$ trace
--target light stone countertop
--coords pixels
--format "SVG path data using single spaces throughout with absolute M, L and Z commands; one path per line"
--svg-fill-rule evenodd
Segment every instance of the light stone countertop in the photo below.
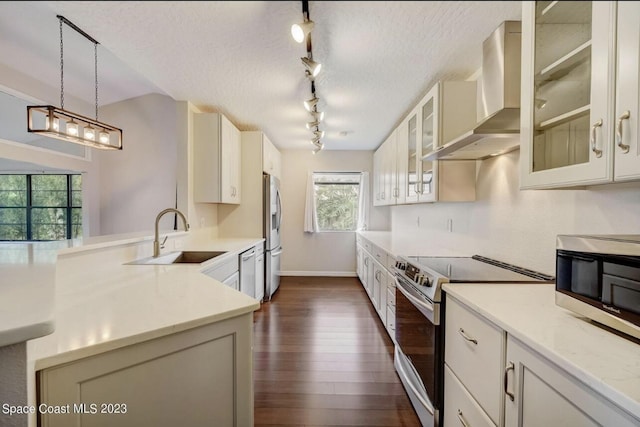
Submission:
M 587 385 L 636 417 L 640 418 L 640 345 L 597 326 L 583 317 L 555 305 L 555 286 L 551 284 L 445 284 L 443 288 L 447 294 L 462 302 Z
M 439 244 L 430 244 L 420 239 L 416 239 L 415 236 L 389 232 L 390 231 L 360 231 L 356 233 L 386 252 L 395 256 L 428 256 L 451 257 L 461 257 L 474 255 L 462 251 L 449 248 Z
M 200 264 L 148 265 L 129 265 L 125 263 L 137 259 L 113 245 L 106 251 L 88 247 L 85 252 L 73 251 L 59 254 L 56 270 L 55 305 L 54 312 L 56 327 L 52 334 L 29 341 L 27 345 L 28 362 L 37 370 L 129 345 L 251 312 L 261 307 L 259 302 L 203 274 L 202 271 L 225 261 L 263 241 L 255 239 L 216 239 L 185 244 L 184 250 L 228 251 L 228 253 Z

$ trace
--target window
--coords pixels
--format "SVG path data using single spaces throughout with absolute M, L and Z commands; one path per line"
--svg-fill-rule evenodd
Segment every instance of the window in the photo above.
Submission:
M 358 225 L 360 184 L 361 178 L 361 173 L 313 173 L 315 205 L 318 231 L 355 231 Z
M 28 241 L 33 240 L 40 241 L 59 240 L 82 237 L 82 210 L 81 175 L 57 175 L 41 174 L 39 175 L 0 175 L 0 241 Z

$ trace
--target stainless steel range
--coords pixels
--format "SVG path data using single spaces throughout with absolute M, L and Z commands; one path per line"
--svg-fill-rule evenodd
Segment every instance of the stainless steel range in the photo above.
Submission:
M 404 386 L 421 421 L 424 426 L 438 426 L 442 424 L 441 413 L 443 394 L 444 342 L 444 317 L 445 303 L 442 297 L 442 283 L 519 283 L 552 282 L 554 277 L 480 256 L 476 255 L 472 257 L 400 257 L 396 264 L 396 343 L 394 364 Z

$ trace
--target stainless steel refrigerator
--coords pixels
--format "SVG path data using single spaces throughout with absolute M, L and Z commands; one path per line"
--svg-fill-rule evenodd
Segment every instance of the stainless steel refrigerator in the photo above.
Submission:
M 263 177 L 264 224 L 263 229 L 265 240 L 265 300 L 270 300 L 279 287 L 280 281 L 280 260 L 282 252 L 281 239 L 282 211 L 282 207 L 280 193 L 280 181 L 274 176 L 266 174 Z

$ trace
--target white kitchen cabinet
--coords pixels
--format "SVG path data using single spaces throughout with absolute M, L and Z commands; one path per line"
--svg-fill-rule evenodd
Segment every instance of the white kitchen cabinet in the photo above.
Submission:
M 252 334 L 252 312 L 244 315 L 174 334 L 134 344 L 38 371 L 38 404 L 48 408 L 70 408 L 67 414 L 41 414 L 38 425 L 49 427 L 66 426 L 93 427 L 115 425 L 126 427 L 145 426 L 207 425 L 225 427 L 253 425 Z
M 382 316 L 381 297 L 383 293 L 386 289 L 386 271 L 382 265 L 378 262 L 374 260 L 373 263 L 373 278 L 372 291 L 370 295 L 371 301 L 376 311 L 383 322 L 385 324 L 386 310 Z M 385 297 L 386 300 L 386 294 Z
M 256 293 L 255 297 L 258 301 L 262 301 L 264 298 L 265 284 L 264 280 L 265 276 L 265 265 L 264 250 L 263 248 L 264 244 L 260 244 L 259 246 L 256 246 L 256 269 L 255 273 L 256 279 L 256 286 L 255 284 Z
M 504 351 L 505 335 L 503 331 L 470 310 L 452 298 L 448 298 L 446 304 L 445 340 L 445 362 L 456 376 L 496 425 L 500 425 L 502 409 L 502 391 L 500 379 L 504 363 Z
M 614 142 L 614 181 L 620 181 L 636 179 L 640 178 L 640 144 L 638 139 L 640 135 L 640 27 L 640 3 L 633 1 L 619 1 L 617 5 L 617 69 L 616 90 Z
M 396 131 L 393 131 L 385 141 L 383 144 L 382 171 L 384 178 L 383 194 L 385 195 L 383 202 L 384 205 L 392 205 L 397 204 L 397 200 L 399 195 L 397 172 L 397 157 L 396 152 L 397 148 L 396 137 Z
M 241 136 L 241 154 L 242 172 L 241 176 L 242 202 L 238 205 L 232 205 L 224 204 L 218 205 L 218 232 L 220 237 L 231 238 L 241 237 L 250 238 L 263 238 L 263 180 L 264 172 L 272 173 L 276 176 L 280 174 L 279 163 L 280 154 L 262 131 L 242 131 Z M 272 160 L 266 160 L 269 155 Z M 269 164 L 274 165 L 269 169 Z
M 638 28 L 638 7 L 636 2 L 617 2 L 540 1 L 536 2 L 523 2 L 522 36 L 521 171 L 520 176 L 521 188 L 548 188 L 607 183 L 616 180 L 636 179 L 640 174 L 638 167 L 637 129 L 639 33 Z M 635 148 L 626 153 L 615 144 L 616 118 L 621 123 L 624 144 Z M 635 117 L 622 118 L 626 110 L 634 111 Z M 616 32 L 616 8 L 620 24 Z M 620 98 L 615 100 L 615 87 Z M 614 47 L 618 43 L 618 56 Z M 616 82 L 616 56 L 618 78 Z M 618 106 L 614 118 L 614 105 Z
M 383 163 L 384 152 L 380 147 L 374 152 L 373 159 L 372 188 L 373 190 L 373 202 L 374 206 L 384 206 L 384 173 Z
M 395 278 L 394 274 L 387 270 L 387 288 L 386 311 L 386 323 L 385 325 L 388 333 L 395 345 L 395 296 Z
M 356 246 L 356 264 L 357 276 L 362 282 L 363 278 L 363 251 L 362 246 L 358 243 Z
M 510 335 L 507 341 L 507 363 L 505 369 L 505 426 L 538 426 L 543 427 L 560 425 L 570 427 L 606 426 L 625 427 L 638 426 L 637 421 L 610 402 L 590 389 L 587 385 L 579 381 Z
M 240 291 L 254 299 L 256 296 L 256 253 L 255 248 L 252 248 L 244 252 L 239 255 L 239 269 Z
M 475 201 L 475 184 L 476 162 L 467 160 L 449 161 L 424 161 L 422 157 L 472 128 L 476 123 L 476 82 L 445 81 L 437 83 L 425 96 L 409 115 L 404 119 L 392 134 L 392 139 L 386 141 L 378 150 L 392 158 L 385 170 L 384 160 L 380 166 L 374 159 L 374 175 L 377 167 L 386 171 L 384 186 L 387 192 L 391 191 L 392 198 L 386 204 L 404 204 L 443 201 Z
M 193 143 L 194 187 L 194 201 L 199 202 L 239 204 L 241 200 L 241 158 L 240 131 L 223 115 L 219 113 L 194 113 L 193 122 L 194 137 Z
M 280 179 L 281 177 L 281 154 L 271 141 L 263 133 L 263 171 L 268 174 L 272 175 Z
M 446 299 L 445 343 L 445 396 L 443 421 L 445 426 L 458 426 L 465 422 L 470 426 L 545 427 L 552 426 L 581 427 L 602 425 L 627 427 L 637 425 L 637 420 L 606 398 L 475 311 L 447 294 Z
M 239 272 L 236 271 L 236 272 L 231 275 L 222 281 L 224 284 L 236 290 L 240 290 L 240 277 Z

